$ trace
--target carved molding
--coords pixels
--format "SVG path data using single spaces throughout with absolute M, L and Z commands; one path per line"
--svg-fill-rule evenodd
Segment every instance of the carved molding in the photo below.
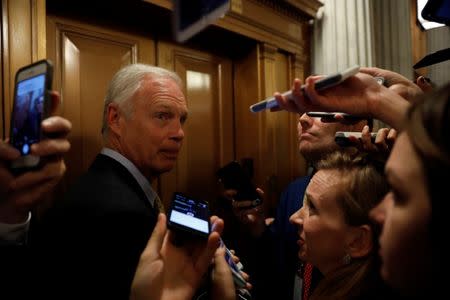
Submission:
M 261 58 L 264 59 L 275 60 L 275 53 L 276 53 L 278 49 L 276 46 L 266 43 L 262 43 L 260 44 L 261 54 Z
M 231 0 L 231 8 L 224 18 L 218 20 L 215 25 L 225 29 L 253 39 L 260 42 L 274 44 L 279 48 L 291 53 L 302 53 L 303 51 L 305 40 L 309 38 L 304 36 L 304 27 L 308 26 L 307 21 L 314 16 L 317 10 L 322 4 L 317 0 Z M 165 0 L 142 0 L 167 9 L 172 9 L 171 1 Z
M 283 0 L 255 0 L 269 7 L 275 11 L 289 17 L 302 22 L 311 18 L 314 18 L 318 10 L 323 4 L 317 0 Z
M 318 10 L 324 4 L 317 0 L 284 0 L 284 1 L 297 8 L 310 17 L 313 18 L 315 17 Z

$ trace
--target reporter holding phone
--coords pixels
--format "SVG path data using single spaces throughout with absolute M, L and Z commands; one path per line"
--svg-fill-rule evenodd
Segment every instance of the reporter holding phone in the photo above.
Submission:
M 307 79 L 306 91 L 309 97 L 308 101 L 298 94 L 295 102 L 288 103 L 281 95 L 277 96 L 280 106 L 287 110 L 297 112 L 313 107 L 330 110 L 340 110 L 351 114 L 372 115 L 399 130 L 399 135 L 387 162 L 386 173 L 391 190 L 383 199 L 379 206 L 371 211 L 371 218 L 383 227 L 379 241 L 381 246 L 380 255 L 382 260 L 381 275 L 388 284 L 406 296 L 428 299 L 432 295 L 446 293 L 446 278 L 439 273 L 448 253 L 448 247 L 442 238 L 448 222 L 447 209 L 448 178 L 442 175 L 450 171 L 450 146 L 448 127 L 450 115 L 450 83 L 446 84 L 431 94 L 421 95 L 419 99 L 402 98 L 411 95 L 410 82 L 401 81 L 402 76 L 391 71 L 381 70 L 390 76 L 386 80 L 400 86 L 391 88 L 377 87 L 373 84 L 373 79 L 364 74 L 358 74 L 357 78 L 345 86 L 337 87 L 325 93 L 317 93 L 312 86 L 313 79 Z
M 155 228 L 141 256 L 132 284 L 130 300 L 148 300 L 152 299 L 167 300 L 175 299 L 184 300 L 197 299 L 194 296 L 214 258 L 213 279 L 211 299 L 235 299 L 236 294 L 230 269 L 224 258 L 224 249 L 219 247 L 220 235 L 223 229 L 224 224 L 221 219 L 213 216 L 211 220 L 213 230 L 206 240 L 196 239 L 190 243 L 176 246 L 172 243 L 174 232 L 167 228 L 167 223 L 165 214 L 159 214 Z M 199 299 L 204 299 L 199 294 Z
M 67 120 L 58 116 L 52 116 L 42 121 L 42 134 L 53 137 L 45 139 L 31 146 L 31 154 L 41 157 L 42 163 L 39 168 L 15 175 L 9 167 L 12 161 L 20 157 L 20 152 L 6 142 L 0 141 L 0 243 L 21 243 L 25 242 L 26 233 L 28 229 L 32 210 L 38 206 L 48 193 L 50 193 L 63 176 L 65 172 L 66 167 L 62 156 L 70 150 L 70 144 L 67 137 L 71 129 L 71 123 Z M 55 112 L 59 104 L 59 94 L 53 91 L 51 95 L 52 103 L 52 111 Z
M 21 299 L 27 296 L 35 297 L 37 282 L 41 271 L 34 268 L 33 252 L 29 240 L 29 230 L 32 213 L 52 191 L 64 175 L 66 167 L 62 156 L 70 150 L 70 144 L 67 137 L 71 129 L 71 123 L 66 119 L 56 116 L 52 116 L 42 121 L 41 127 L 43 134 L 49 137 L 31 146 L 31 154 L 41 158 L 40 167 L 17 174 L 10 169 L 11 163 L 20 157 L 20 152 L 5 141 L 0 141 L 0 259 L 1 273 L 8 276 L 2 276 L 1 289 L 3 297 L 11 299 Z M 51 92 L 52 114 L 56 110 L 60 100 L 58 92 Z

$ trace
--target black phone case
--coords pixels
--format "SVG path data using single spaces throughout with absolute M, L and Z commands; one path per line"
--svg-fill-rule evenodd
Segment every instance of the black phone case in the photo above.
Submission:
M 48 117 L 49 117 L 51 109 L 51 95 L 53 76 L 53 64 L 50 60 L 44 59 L 25 66 L 19 69 L 16 73 L 15 77 L 14 98 L 13 109 L 11 113 L 10 124 L 10 130 L 9 134 L 10 140 L 10 144 L 15 144 L 15 137 L 13 131 L 15 119 L 14 117 L 16 113 L 15 111 L 16 107 L 15 103 L 17 95 L 17 91 L 18 79 L 19 75 L 24 71 L 33 67 L 40 64 L 46 64 L 46 70 L 45 87 L 43 105 L 43 111 L 41 117 L 40 122 Z M 20 174 L 28 170 L 36 169 L 41 167 L 42 163 L 42 159 L 39 159 L 39 164 L 32 166 L 26 166 L 10 168 L 13 174 Z M 46 137 L 45 136 L 39 126 L 39 141 Z
M 209 206 L 208 202 L 201 200 L 195 199 L 191 197 L 179 192 L 175 192 L 172 197 L 172 201 L 170 207 L 167 217 L 167 227 L 175 232 L 175 242 L 178 244 L 182 244 L 185 240 L 189 240 L 190 238 L 195 237 L 203 239 L 207 239 L 209 235 L 210 231 L 209 216 L 210 218 L 209 210 Z M 204 233 L 170 221 L 171 215 L 175 204 L 175 200 L 177 195 L 196 201 L 198 203 L 203 203 L 207 205 L 207 215 L 208 229 L 208 233 Z

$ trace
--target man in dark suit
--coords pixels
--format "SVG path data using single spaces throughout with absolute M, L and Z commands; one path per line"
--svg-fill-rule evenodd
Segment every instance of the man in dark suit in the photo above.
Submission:
M 181 87 L 181 80 L 175 73 L 156 67 L 139 64 L 134 64 L 125 67 L 116 74 L 110 83 L 105 99 L 102 131 L 104 146 L 88 170 L 69 191 L 64 200 L 54 206 L 36 227 L 34 243 L 36 247 L 41 268 L 47 268 L 52 276 L 44 281 L 41 286 L 48 297 L 65 299 L 69 298 L 86 299 L 128 299 L 132 280 L 140 256 L 155 225 L 158 213 L 161 209 L 161 201 L 151 186 L 151 181 L 159 175 L 172 169 L 176 161 L 184 137 L 183 124 L 187 117 L 187 106 Z M 61 294 L 57 291 L 65 291 Z

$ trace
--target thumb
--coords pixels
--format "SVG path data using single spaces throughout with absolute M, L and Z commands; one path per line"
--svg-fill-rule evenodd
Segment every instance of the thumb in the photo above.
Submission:
M 155 260 L 159 257 L 160 253 L 167 230 L 166 223 L 166 217 L 164 213 L 159 213 L 157 223 L 153 231 L 151 236 L 148 241 L 147 245 L 142 254 L 142 258 L 151 260 Z

